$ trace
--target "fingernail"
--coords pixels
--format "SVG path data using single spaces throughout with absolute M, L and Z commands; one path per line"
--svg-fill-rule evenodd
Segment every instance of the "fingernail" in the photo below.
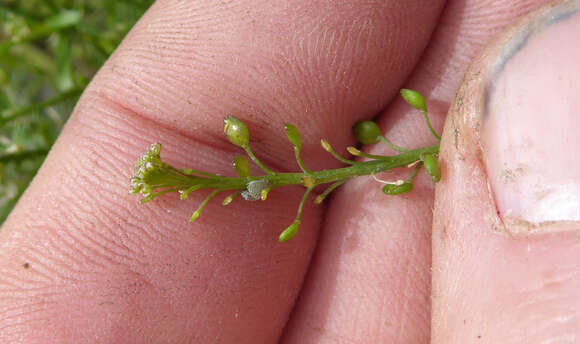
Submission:
M 494 62 L 485 100 L 485 108 L 481 124 L 481 140 L 490 188 L 499 214 L 508 231 L 515 233 L 541 232 L 577 228 L 580 220 L 580 144 L 580 1 L 568 1 L 552 9 L 519 29 L 506 44 Z

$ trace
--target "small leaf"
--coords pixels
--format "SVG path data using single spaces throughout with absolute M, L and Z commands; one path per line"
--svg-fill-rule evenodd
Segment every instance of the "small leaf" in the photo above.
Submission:
M 427 111 L 426 104 L 424 97 L 418 92 L 413 90 L 407 89 L 401 89 L 401 95 L 404 100 L 410 105 L 414 108 L 421 111 Z
M 413 184 L 409 182 L 405 182 L 401 184 L 388 184 L 386 185 L 382 188 L 382 192 L 388 195 L 397 195 L 407 193 L 413 190 Z
M 353 127 L 353 133 L 356 139 L 360 142 L 364 144 L 373 144 L 378 142 L 379 138 L 382 134 L 377 124 L 372 121 L 367 120 L 363 121 L 358 121 Z
M 80 12 L 75 10 L 63 10 L 47 20 L 44 24 L 49 31 L 54 31 L 70 27 L 76 25 L 82 21 L 82 16 Z
M 426 170 L 431 176 L 433 181 L 436 182 L 440 181 L 440 170 L 437 159 L 431 154 L 425 154 L 422 159 Z
M 235 170 L 237 174 L 241 177 L 248 177 L 252 174 L 251 173 L 248 160 L 243 156 L 237 156 L 234 158 L 233 165 Z
M 299 150 L 301 149 L 301 141 L 300 134 L 298 130 L 294 125 L 286 123 L 284 128 L 286 133 L 286 135 L 290 142 Z

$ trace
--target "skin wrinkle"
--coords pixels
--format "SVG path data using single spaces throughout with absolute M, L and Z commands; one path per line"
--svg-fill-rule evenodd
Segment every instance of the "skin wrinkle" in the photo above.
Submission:
M 31 269 L 31 273 L 36 279 L 30 282 L 39 286 L 39 287 L 56 285 L 58 288 L 60 281 L 64 284 L 74 281 L 74 276 L 78 275 L 84 271 L 79 265 L 74 265 L 70 263 L 65 264 L 62 257 L 70 259 L 71 255 L 65 250 L 69 247 L 62 248 L 54 245 L 51 248 L 51 261 L 46 260 L 46 250 L 41 251 L 31 248 L 22 253 L 25 256 L 29 256 L 29 260 L 34 260 L 34 265 Z M 64 266 L 70 269 L 69 273 L 65 274 L 58 268 Z M 61 256 L 55 257 L 55 253 Z M 39 280 L 38 277 L 44 277 Z
M 43 312 L 46 305 L 44 302 L 39 302 L 39 303 L 27 305 L 27 309 L 29 307 L 38 306 L 42 308 L 23 311 L 14 314 L 8 317 L 2 317 L 2 324 L 0 327 L 0 341 L 4 335 L 7 338 L 13 338 L 18 337 L 18 332 L 25 334 L 25 329 L 24 323 L 21 319 L 24 317 L 31 319 L 33 315 L 38 316 L 38 320 L 43 320 L 42 319 L 44 312 Z M 31 321 L 37 320 L 35 319 Z
M 61 198 L 66 204 L 70 204 L 70 208 L 66 210 L 71 212 L 70 216 L 66 217 L 60 217 L 52 216 L 52 226 L 56 229 L 65 225 L 65 228 L 69 228 L 68 233 L 71 234 L 75 232 L 79 234 L 89 242 L 94 241 L 92 237 L 101 235 L 97 232 L 93 231 L 87 233 L 81 229 L 83 227 L 83 223 L 88 223 L 89 225 L 93 225 L 97 222 L 103 223 L 98 217 L 102 211 L 96 209 L 96 213 L 93 212 L 89 202 L 78 202 L 79 199 L 84 200 L 91 200 L 91 192 L 82 188 L 79 188 L 67 194 L 62 195 Z M 96 226 L 85 226 L 88 228 L 93 228 Z M 106 249 L 107 245 L 99 245 Z M 72 221 L 67 221 L 64 219 L 68 219 L 70 217 Z M 51 225 L 49 221 L 48 225 Z
M 223 134 L 217 134 L 211 135 L 212 138 L 208 140 L 200 139 L 196 136 L 188 133 L 187 130 L 182 131 L 173 129 L 165 126 L 161 123 L 155 122 L 155 125 L 159 125 L 163 128 L 179 134 L 185 138 L 198 144 L 201 146 L 211 148 L 211 150 L 222 155 L 232 156 L 241 154 L 239 149 L 225 142 L 223 138 Z M 280 171 L 285 171 L 284 165 L 281 165 L 280 160 L 278 156 L 268 158 L 261 155 L 260 160 L 275 170 Z M 228 160 L 224 157 L 221 161 L 216 154 L 206 154 L 201 157 L 204 161 L 208 160 L 215 161 L 219 169 L 210 170 L 215 173 L 221 173 L 220 169 L 224 169 L 223 159 Z M 146 122 L 150 122 L 149 118 L 145 117 L 141 114 L 133 113 L 131 109 L 125 107 L 121 104 L 116 103 L 115 100 L 107 99 L 115 106 L 121 107 L 122 111 L 127 111 L 128 115 L 137 117 Z M 168 145 L 163 150 L 178 155 L 180 150 Z M 179 161 L 178 165 L 184 165 L 183 161 L 191 160 L 190 158 L 174 159 L 165 159 L 165 154 L 163 159 L 170 163 L 174 160 Z M 253 131 L 259 133 L 265 129 L 260 130 L 250 123 L 247 123 Z M 134 142 L 128 138 L 122 138 L 128 144 Z M 259 139 L 251 138 L 251 144 L 254 144 Z M 94 126 L 100 126 L 101 122 L 95 122 Z M 142 135 L 132 134 L 131 137 L 139 137 Z M 127 160 L 119 161 L 123 163 L 118 165 L 124 165 Z M 171 140 L 158 140 L 166 142 Z M 141 151 L 144 147 L 138 147 Z M 228 167 L 226 171 L 231 171 Z M 191 164 L 186 166 L 192 166 Z M 260 171 L 259 173 L 264 173 Z
M 74 257 L 70 253 L 66 251 L 66 248 L 62 248 L 58 245 L 54 245 L 51 247 L 53 255 L 51 260 L 59 264 L 52 264 L 46 262 L 45 259 L 46 251 L 33 248 L 27 248 L 23 255 L 27 257 L 26 260 L 31 262 L 31 274 L 37 278 L 41 276 L 46 278 L 42 280 L 35 279 L 32 283 L 36 283 L 40 285 L 54 285 L 57 280 L 54 276 L 58 277 L 58 279 L 66 281 L 72 281 L 71 274 L 78 275 L 84 271 L 80 265 L 76 264 Z M 65 275 L 59 272 L 61 271 L 52 266 L 60 266 L 66 265 L 70 272 L 71 273 Z M 60 257 L 64 257 L 64 259 L 68 259 L 67 264 L 63 264 Z M 55 258 L 54 252 L 58 254 L 60 258 Z
M 9 272 L 5 273 L 7 281 L 2 285 L 2 291 L 11 291 L 11 292 L 19 290 L 23 285 L 30 286 L 26 288 L 26 290 L 31 290 L 35 288 L 31 287 L 35 284 L 39 284 L 42 282 L 37 279 L 32 279 L 31 273 L 24 278 L 19 274 Z M 15 283 L 9 283 L 11 282 L 7 280 L 13 280 Z M 39 274 L 35 273 L 34 277 Z M 20 284 L 17 283 L 20 282 Z
M 49 230 L 52 232 L 51 241 L 44 243 L 42 252 L 38 252 L 37 256 L 39 261 L 43 261 L 45 269 L 55 277 L 51 284 L 57 283 L 60 280 L 74 280 L 74 276 L 70 274 L 69 265 L 69 260 L 65 258 L 73 257 L 72 262 L 77 261 L 81 261 L 90 263 L 86 266 L 99 265 L 96 261 L 88 258 L 84 251 L 84 244 L 80 246 L 72 240 L 70 235 L 65 236 L 63 231 L 54 230 L 54 227 L 48 227 L 45 225 L 40 229 L 45 230 Z M 54 253 L 60 251 L 61 249 L 66 253 L 66 257 L 55 257 Z M 40 228 L 40 226 L 36 227 L 30 226 L 31 230 Z
M 102 234 L 97 231 L 86 232 L 80 228 L 97 228 L 104 229 L 106 233 L 112 234 L 117 231 L 111 230 L 111 218 L 115 218 L 121 208 L 117 207 L 110 208 L 115 210 L 105 212 L 99 208 L 95 211 L 88 202 L 78 202 L 79 199 L 87 200 L 91 198 L 92 192 L 79 187 L 74 194 L 65 194 L 61 196 L 63 201 L 70 205 L 76 207 L 72 209 L 68 208 L 67 211 L 72 221 L 68 222 L 68 232 L 61 232 L 71 234 L 75 231 L 79 236 L 73 236 L 71 242 L 79 243 L 81 236 L 87 244 L 85 250 L 95 247 L 99 247 L 113 257 L 128 257 L 126 253 L 126 247 L 119 246 L 114 240 L 108 239 Z M 55 229 L 63 225 L 61 216 L 53 220 Z M 73 178 L 77 180 L 85 178 L 94 180 L 94 176 L 82 176 Z M 116 238 L 116 235 L 110 235 L 111 238 Z M 74 255 L 82 253 L 77 251 Z M 88 226 L 82 224 L 88 222 Z M 117 203 L 111 200 L 112 204 Z M 71 231 L 72 228 L 77 230 Z M 122 212 L 127 213 L 127 211 Z
M 54 234 L 53 234 L 57 239 L 58 245 L 62 242 L 68 242 L 71 253 L 76 259 L 86 260 L 89 266 L 93 267 L 97 267 L 104 270 L 114 261 L 110 257 L 103 255 L 97 247 L 93 247 L 90 243 L 94 243 L 94 240 L 88 240 L 88 235 L 79 235 L 78 227 L 75 234 L 70 230 L 64 231 L 53 230 Z M 68 272 L 68 263 L 64 263 L 58 268 Z M 49 253 L 50 246 L 44 259 L 49 259 Z M 54 222 L 59 220 L 53 219 Z
M 199 160 L 211 166 L 207 169 L 217 173 L 222 173 L 226 171 L 230 174 L 231 168 L 224 166 L 223 161 L 234 155 L 234 153 L 240 153 L 239 149 L 226 144 L 221 136 L 217 140 L 222 141 L 220 145 L 208 142 L 197 140 L 195 136 L 181 137 L 181 141 L 187 140 L 189 144 L 194 143 L 202 147 L 211 147 L 211 151 L 196 151 L 196 159 L 192 162 L 192 158 L 178 148 L 171 138 L 161 135 L 158 140 L 164 144 L 162 156 L 166 161 L 177 166 L 190 166 L 195 168 L 195 160 Z M 140 131 L 136 132 L 132 129 L 126 129 L 134 132 L 126 137 L 120 137 L 123 141 L 117 145 L 131 147 L 124 152 L 134 160 L 135 152 L 143 152 L 148 145 L 143 139 L 147 131 Z M 148 125 L 158 125 L 158 123 L 154 123 L 138 114 L 128 112 L 125 116 L 121 117 L 114 113 L 106 112 L 104 115 L 111 118 L 113 122 L 122 121 L 124 127 L 131 128 L 135 127 L 135 123 L 140 123 L 144 122 Z M 103 121 L 99 119 L 99 120 L 87 124 L 87 128 L 98 127 L 102 126 Z M 121 166 L 126 165 L 130 159 L 120 156 L 116 164 Z M 129 173 L 132 175 L 134 168 L 132 164 L 128 173 L 124 168 L 122 171 L 129 179 Z M 161 127 L 165 130 L 172 131 L 174 130 Z M 88 144 L 88 147 L 93 147 L 93 144 Z M 119 130 L 116 126 L 114 130 Z M 103 133 L 107 131 L 101 129 Z M 123 187 L 127 186 L 123 183 Z M 121 109 L 124 111 L 128 109 Z
M 31 269 L 35 275 L 43 274 L 50 280 L 42 282 L 46 284 L 55 284 L 58 279 L 65 281 L 71 279 L 70 274 L 63 273 L 58 267 L 65 266 L 72 272 L 79 272 L 86 271 L 87 266 L 84 266 L 77 261 L 78 255 L 74 254 L 75 247 L 70 242 L 61 240 L 59 233 L 55 232 L 58 235 L 47 237 L 44 242 L 41 249 L 33 246 L 24 248 L 26 249 L 22 253 L 27 259 L 35 262 Z M 47 226 L 31 227 L 31 230 L 39 229 L 43 230 L 47 230 Z M 47 252 L 49 248 L 51 253 L 51 260 L 46 260 Z

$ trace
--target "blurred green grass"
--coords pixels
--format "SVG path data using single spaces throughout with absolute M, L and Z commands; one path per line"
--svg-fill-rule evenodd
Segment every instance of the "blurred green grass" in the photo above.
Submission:
M 0 0 L 0 224 L 4 222 L 9 213 L 36 173 L 48 151 L 55 141 L 81 93 L 92 77 L 117 46 L 125 35 L 151 4 L 152 0 Z

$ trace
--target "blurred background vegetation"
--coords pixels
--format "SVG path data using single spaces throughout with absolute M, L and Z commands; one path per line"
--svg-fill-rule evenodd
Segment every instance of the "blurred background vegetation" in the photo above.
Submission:
M 55 141 L 81 93 L 96 72 L 147 8 L 152 4 L 153 0 L 0 0 L 0 224 L 3 222 L 37 171 L 50 148 Z

